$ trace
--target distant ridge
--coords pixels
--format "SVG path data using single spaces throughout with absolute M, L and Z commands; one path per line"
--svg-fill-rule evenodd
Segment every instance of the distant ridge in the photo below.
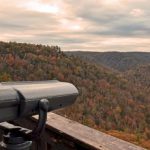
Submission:
M 99 64 L 101 64 L 110 68 L 121 71 L 126 71 L 133 68 L 138 66 L 141 65 L 150 64 L 150 52 L 88 52 L 75 51 L 71 52 L 64 52 L 68 55 L 71 55 L 82 58 L 82 59 L 86 60 Z

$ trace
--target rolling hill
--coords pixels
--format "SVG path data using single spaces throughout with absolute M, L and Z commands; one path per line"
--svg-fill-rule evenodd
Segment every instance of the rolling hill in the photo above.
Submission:
M 116 70 L 122 71 L 126 71 L 133 68 L 138 66 L 139 65 L 149 64 L 150 62 L 150 51 L 149 53 L 147 52 L 85 52 L 75 51 L 73 52 L 66 52 L 67 55 L 72 56 L 70 55 L 75 56 L 81 58 L 88 61 L 94 62 L 94 63 L 103 65 Z
M 97 64 L 85 61 L 79 58 L 73 56 L 69 56 L 62 52 L 58 46 L 49 46 L 20 43 L 8 42 L 10 43 L 0 42 L 0 81 L 10 81 L 43 80 L 47 80 L 56 79 L 61 81 L 65 81 L 73 83 L 79 90 L 80 94 L 75 104 L 70 107 L 55 112 L 62 115 L 86 125 L 91 127 L 114 135 L 115 130 L 115 136 L 119 137 L 134 143 L 139 144 L 145 147 L 150 148 L 150 128 L 150 106 L 149 99 L 150 95 L 145 88 L 142 88 L 142 101 L 141 98 L 141 89 L 133 82 L 132 82 L 121 73 L 117 73 L 107 68 Z M 134 135 L 133 139 L 130 137 L 130 135 Z

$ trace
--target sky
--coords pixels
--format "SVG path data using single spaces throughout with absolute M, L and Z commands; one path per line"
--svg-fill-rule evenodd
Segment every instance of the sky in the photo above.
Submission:
M 52 45 L 56 45 L 60 46 L 63 51 L 95 51 L 99 52 L 106 51 L 141 51 L 150 52 L 150 0 L 12 0 L 0 0 L 0 41 L 11 41 L 31 43 L 39 44 Z

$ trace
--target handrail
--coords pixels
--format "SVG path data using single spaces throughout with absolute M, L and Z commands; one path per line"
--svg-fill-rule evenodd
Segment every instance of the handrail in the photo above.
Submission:
M 101 132 L 91 128 L 83 125 L 79 123 L 53 113 L 48 113 L 48 117 L 45 131 L 42 136 L 40 140 L 36 143 L 37 145 L 42 148 L 37 148 L 40 149 L 45 150 L 58 149 L 55 147 L 64 147 L 61 149 L 68 150 L 118 150 L 147 150 L 143 148 L 130 143 L 117 138 Z M 29 124 L 29 119 L 26 127 L 30 127 L 34 124 L 36 124 L 37 119 L 37 115 L 35 117 L 31 119 Z M 19 124 L 25 125 L 25 122 L 20 122 Z

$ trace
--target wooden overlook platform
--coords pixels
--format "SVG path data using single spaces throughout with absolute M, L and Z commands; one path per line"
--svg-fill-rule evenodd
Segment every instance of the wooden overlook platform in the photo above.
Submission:
M 43 134 L 39 140 L 33 144 L 33 150 L 145 150 L 145 149 L 125 141 L 119 139 L 101 132 L 83 125 L 74 121 L 70 120 L 58 115 L 53 113 L 49 113 L 48 116 L 47 124 L 45 130 Z M 36 124 L 36 117 L 32 118 L 34 119 L 29 120 L 25 120 L 18 122 L 18 124 L 24 127 L 31 128 Z

